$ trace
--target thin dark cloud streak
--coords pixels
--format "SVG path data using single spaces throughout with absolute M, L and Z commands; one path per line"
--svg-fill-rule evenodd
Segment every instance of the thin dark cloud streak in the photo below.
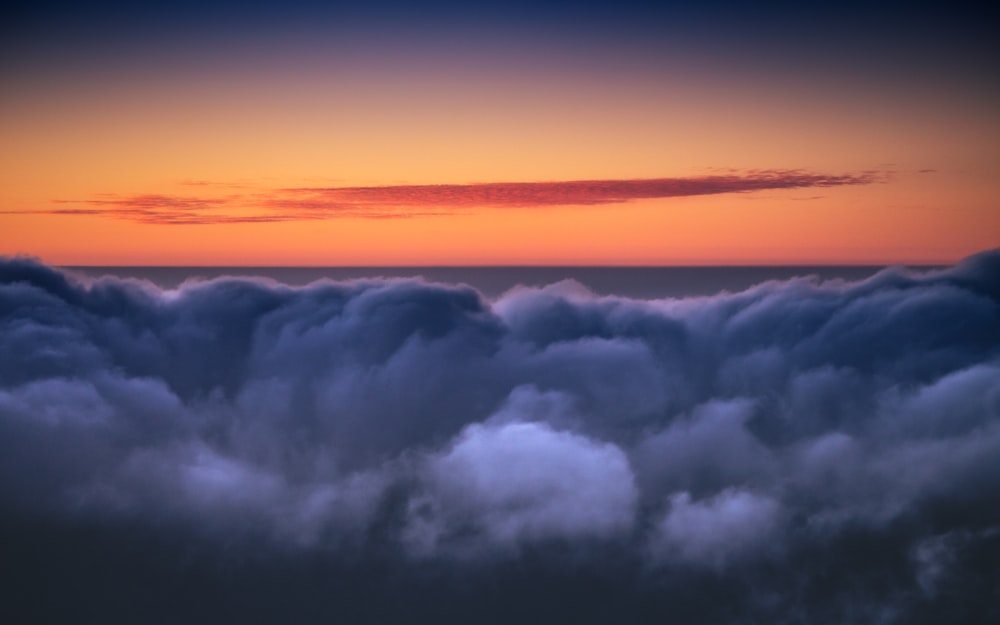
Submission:
M 491 207 L 502 208 L 525 208 L 545 206 L 588 205 L 620 203 L 634 200 L 750 192 L 754 191 L 869 184 L 877 180 L 877 174 L 871 172 L 849 175 L 828 175 L 793 170 L 755 172 L 742 175 L 722 175 L 680 178 L 617 180 L 590 180 L 547 182 L 517 182 L 450 185 L 415 185 L 285 189 L 284 192 L 294 195 L 300 194 L 335 203 L 386 205 L 403 207 L 438 206 L 457 208 Z
M 272 222 L 353 218 L 368 219 L 391 219 L 461 215 L 489 209 L 539 209 L 564 206 L 590 206 L 626 203 L 630 201 L 777 190 L 816 188 L 872 184 L 886 179 L 887 173 L 871 171 L 839 175 L 822 174 L 800 170 L 754 170 L 738 174 L 714 175 L 679 178 L 483 183 L 465 184 L 285 188 L 223 197 L 207 197 L 147 194 L 128 196 L 104 195 L 86 200 L 52 200 L 57 204 L 78 207 L 20 211 L 35 214 L 74 215 L 97 215 L 149 224 L 173 225 Z M 199 181 L 197 186 L 210 186 L 209 182 Z

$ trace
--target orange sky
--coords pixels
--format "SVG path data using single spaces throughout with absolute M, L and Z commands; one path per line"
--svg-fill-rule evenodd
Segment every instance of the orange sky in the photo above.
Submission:
M 356 63 L 297 64 L 294 47 L 247 72 L 220 61 L 181 67 L 164 63 L 142 73 L 127 63 L 81 74 L 68 71 L 10 72 L 0 102 L 0 254 L 28 254 L 62 265 L 356 265 L 837 263 L 948 262 L 1000 244 L 1000 109 L 992 89 L 938 88 L 918 80 L 878 83 L 869 75 L 743 72 L 706 59 L 697 63 L 663 62 L 650 69 L 609 62 L 583 71 L 560 56 L 537 64 L 529 53 L 508 63 L 486 53 L 467 62 L 411 53 L 383 56 L 359 68 Z M 501 206 L 422 202 L 420 210 L 386 207 L 376 215 L 328 211 L 323 218 L 297 219 L 293 210 L 266 209 L 284 189 L 699 178 L 719 175 L 752 176 L 761 171 L 795 171 L 824 176 L 871 176 L 867 183 L 623 200 L 604 203 Z M 178 211 L 214 211 L 231 219 L 268 213 L 266 223 L 143 223 L 106 210 L 111 205 L 154 196 L 170 198 Z

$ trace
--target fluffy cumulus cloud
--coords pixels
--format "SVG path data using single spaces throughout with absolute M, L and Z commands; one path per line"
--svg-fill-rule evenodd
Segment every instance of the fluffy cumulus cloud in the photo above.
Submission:
M 705 298 L 645 300 L 595 296 L 574 283 L 513 290 L 492 301 L 468 287 L 409 280 L 320 281 L 297 289 L 262 279 L 216 279 L 165 290 L 138 280 L 84 280 L 24 258 L 0 260 L 0 498 L 5 586 L 0 616 L 39 622 L 219 621 L 370 622 L 569 622 L 978 623 L 1000 618 L 993 598 L 1000 579 L 1000 253 L 991 251 L 937 272 L 888 269 L 858 283 L 799 278 Z
M 577 540 L 611 535 L 628 530 L 632 520 L 636 495 L 630 468 L 624 453 L 613 444 L 597 444 L 577 434 L 554 431 L 543 423 L 513 423 L 496 426 L 471 425 L 450 451 L 431 459 L 428 469 L 429 492 L 425 500 L 415 500 L 415 511 L 426 518 L 410 525 L 409 543 L 421 553 L 432 552 L 448 533 L 466 534 L 472 548 L 489 545 L 509 546 L 532 540 L 557 539 Z
M 689 494 L 685 491 L 671 497 L 669 511 L 659 524 L 652 547 L 663 561 L 675 559 L 698 565 L 702 564 L 720 568 L 726 564 L 727 559 L 736 558 L 765 546 L 764 542 L 774 533 L 779 510 L 776 502 L 771 498 L 756 496 L 749 492 L 727 490 L 702 502 L 693 503 Z

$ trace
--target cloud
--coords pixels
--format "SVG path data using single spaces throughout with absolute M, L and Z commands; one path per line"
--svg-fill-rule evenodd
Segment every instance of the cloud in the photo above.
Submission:
M 664 198 L 779 189 L 811 188 L 874 183 L 879 178 L 873 173 L 849 175 L 827 175 L 794 170 L 751 171 L 740 175 L 718 175 L 697 177 L 624 180 L 594 180 L 543 182 L 517 182 L 450 185 L 407 185 L 395 186 L 286 189 L 289 206 L 300 206 L 301 201 L 312 207 L 351 205 L 469 208 L 490 207 L 513 208 L 620 203 L 638 199 Z M 284 206 L 283 200 L 278 200 L 277 206 Z
M 419 554 L 429 554 L 444 547 L 444 542 L 458 535 L 459 548 L 472 551 L 496 546 L 510 548 L 522 542 L 552 539 L 582 540 L 605 537 L 628 531 L 633 521 L 636 491 L 627 458 L 614 444 L 593 442 L 578 434 L 555 431 L 544 423 L 514 422 L 495 425 L 472 424 L 461 433 L 453 447 L 445 453 L 430 458 L 426 468 L 427 494 L 414 500 L 405 537 L 407 545 Z
M 668 562 L 672 560 L 722 569 L 730 559 L 743 557 L 750 553 L 767 549 L 779 530 L 780 505 L 774 499 L 744 491 L 727 489 L 704 501 L 692 502 L 690 494 L 685 491 L 671 496 L 668 511 L 656 527 L 651 548 L 654 558 Z
M 883 180 L 886 175 L 869 171 L 852 174 L 833 175 L 797 170 L 752 170 L 748 172 L 678 178 L 418 185 L 399 185 L 356 187 L 313 187 L 277 189 L 218 197 L 204 197 L 144 194 L 127 196 L 104 195 L 84 200 L 52 200 L 65 208 L 23 211 L 34 214 L 77 215 L 97 215 L 150 224 L 189 224 L 254 223 L 345 218 L 388 219 L 451 215 L 486 209 L 535 208 L 625 203 L 634 200 L 752 192 L 766 190 L 799 189 L 870 184 Z M 197 180 L 185 185 L 203 187 L 221 185 Z
M 265 280 L 222 278 L 165 291 L 143 281 L 106 278 L 86 281 L 22 257 L 0 261 L 0 505 L 6 569 L 18 579 L 3 604 L 22 620 L 57 620 L 52 606 L 69 604 L 82 620 L 129 621 L 151 613 L 186 617 L 184 605 L 203 605 L 206 621 L 248 618 L 274 610 L 297 621 L 333 620 L 354 613 L 389 622 L 411 617 L 438 622 L 554 620 L 723 623 L 800 621 L 979 622 L 994 615 L 1000 555 L 1000 251 L 976 255 L 951 268 L 920 273 L 892 267 L 858 283 L 801 278 L 763 283 L 742 292 L 687 299 L 644 300 L 596 296 L 574 283 L 513 290 L 491 302 L 469 287 L 410 280 L 320 281 L 296 288 Z

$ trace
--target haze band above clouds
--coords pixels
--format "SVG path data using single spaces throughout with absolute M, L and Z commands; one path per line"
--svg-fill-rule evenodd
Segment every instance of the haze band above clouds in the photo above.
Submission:
M 153 194 L 122 196 L 108 194 L 84 200 L 53 200 L 58 204 L 67 204 L 75 207 L 25 211 L 37 214 L 99 215 L 151 224 L 195 224 L 292 221 L 343 218 L 401 218 L 451 214 L 484 208 L 532 208 L 622 203 L 633 200 L 749 192 L 767 190 L 813 188 L 869 184 L 885 179 L 885 174 L 871 171 L 854 174 L 831 175 L 795 170 L 762 170 L 738 174 L 634 180 L 599 180 L 351 187 L 285 188 L 259 193 L 230 195 L 226 197 L 199 197 Z
M 491 302 L 469 287 L 410 280 L 321 281 L 299 288 L 255 279 L 217 279 L 163 292 L 147 282 L 106 278 L 88 282 L 31 260 L 15 258 L 0 262 L 0 502 L 4 515 L 7 577 L 17 574 L 12 593 L 42 588 L 48 603 L 13 594 L 4 609 L 55 619 L 62 601 L 78 616 L 107 617 L 106 602 L 180 617 L 196 601 L 203 620 L 280 614 L 300 623 L 356 615 L 359 622 L 421 618 L 439 622 L 551 622 L 570 615 L 578 622 L 791 622 L 976 623 L 997 617 L 994 591 L 1000 583 L 1000 250 L 977 255 L 950 269 L 919 274 L 896 267 L 856 283 L 801 278 L 711 297 L 652 301 L 594 296 L 575 283 L 516 289 Z

